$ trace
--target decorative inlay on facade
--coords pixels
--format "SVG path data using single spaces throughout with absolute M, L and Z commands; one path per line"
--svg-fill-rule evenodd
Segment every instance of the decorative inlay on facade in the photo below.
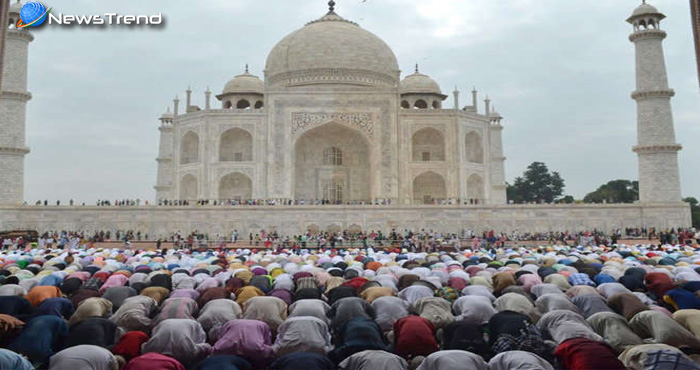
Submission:
M 302 85 L 310 83 L 318 84 L 319 83 L 328 83 L 349 82 L 371 86 L 376 86 L 395 87 L 397 83 L 395 78 L 384 74 L 369 71 L 338 68 L 322 68 L 318 69 L 309 69 L 279 74 L 266 78 L 267 82 L 271 85 L 282 85 L 289 86 Z
M 670 98 L 676 95 L 674 89 L 666 89 L 668 90 L 646 91 L 636 91 L 631 94 L 632 99 L 650 98 L 665 97 Z
M 285 117 L 287 117 L 285 112 L 290 108 L 296 109 L 301 108 L 317 109 L 321 108 L 342 110 L 360 107 L 379 108 L 376 134 L 380 139 L 380 149 L 381 161 L 380 166 L 382 174 L 382 194 L 391 194 L 398 181 L 391 173 L 396 170 L 393 166 L 393 153 L 391 145 L 391 100 L 371 100 L 319 101 L 308 99 L 295 100 L 281 100 L 274 103 L 275 112 L 271 129 L 280 132 L 285 132 L 287 123 Z M 283 166 L 285 147 L 285 135 L 275 135 L 273 161 L 269 166 L 275 178 L 283 179 L 284 164 Z M 283 181 L 274 181 L 274 192 L 282 193 Z
M 373 114 L 369 113 L 337 113 L 316 112 L 312 113 L 292 113 L 292 133 L 297 134 L 306 130 L 311 127 L 332 121 L 335 121 L 346 124 L 356 126 L 364 131 L 371 136 L 374 134 Z

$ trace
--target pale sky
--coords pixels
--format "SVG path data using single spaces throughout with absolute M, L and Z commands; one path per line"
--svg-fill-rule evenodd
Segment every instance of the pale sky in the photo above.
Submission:
M 46 0 L 56 14 L 152 14 L 162 12 L 167 24 L 160 28 L 44 26 L 33 30 L 37 39 L 30 45 L 29 88 L 34 98 L 28 104 L 27 141 L 32 150 L 25 162 L 25 199 L 31 203 L 39 199 L 93 202 L 98 199 L 136 198 L 154 200 L 159 118 L 178 93 L 183 101 L 188 84 L 194 89 L 194 104 L 204 106 L 204 91 L 209 85 L 215 94 L 249 62 L 252 73 L 261 76 L 269 50 L 284 36 L 327 12 L 326 0 Z M 629 96 L 634 87 L 634 48 L 627 38 L 633 27 L 625 22 L 640 0 L 337 0 L 336 13 L 358 23 L 387 42 L 397 55 L 404 76 L 413 72 L 415 62 L 441 85 L 443 93 L 450 95 L 456 85 L 462 93 L 461 105 L 469 104 L 472 85 L 480 91 L 480 102 L 487 93 L 503 117 L 507 180 L 511 182 L 533 161 L 545 162 L 551 169 L 560 172 L 566 183 L 565 193 L 579 198 L 611 179 L 637 179 L 637 159 L 631 148 L 636 142 L 635 102 Z M 661 24 L 670 36 L 664 41 L 670 85 L 678 93 L 672 101 L 677 139 L 685 147 L 679 156 L 684 196 L 700 196 L 700 120 L 699 95 L 688 0 L 649 0 L 669 17 Z M 452 107 L 451 97 L 443 106 Z

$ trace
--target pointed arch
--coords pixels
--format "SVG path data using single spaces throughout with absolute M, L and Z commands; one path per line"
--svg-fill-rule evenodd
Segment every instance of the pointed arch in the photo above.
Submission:
M 427 171 L 416 177 L 413 181 L 413 192 L 414 204 L 436 204 L 447 198 L 446 189 L 446 184 L 443 176 L 431 171 Z
M 199 163 L 199 137 L 196 133 L 192 131 L 188 131 L 183 137 L 181 141 L 181 149 L 180 164 L 184 164 Z
M 251 105 L 249 101 L 245 99 L 240 99 L 236 104 L 236 108 L 239 109 L 250 109 L 251 107 Z
M 294 144 L 294 199 L 306 201 L 324 200 L 333 202 L 360 201 L 367 201 L 371 200 L 370 186 L 371 182 L 370 143 L 365 135 L 358 129 L 333 121 L 312 128 L 301 135 Z
M 432 128 L 424 128 L 413 134 L 412 141 L 412 155 L 413 161 L 418 162 L 445 161 L 445 142 L 444 135 L 439 130 Z
M 220 135 L 219 146 L 219 162 L 248 162 L 253 160 L 253 140 L 252 136 L 248 131 L 238 128 L 231 128 Z
M 220 179 L 219 186 L 218 199 L 224 201 L 229 200 L 246 201 L 252 199 L 252 180 L 247 175 L 237 172 L 228 174 Z
M 428 108 L 428 104 L 425 100 L 421 99 L 418 99 L 414 104 L 414 108 L 417 109 L 426 109 Z

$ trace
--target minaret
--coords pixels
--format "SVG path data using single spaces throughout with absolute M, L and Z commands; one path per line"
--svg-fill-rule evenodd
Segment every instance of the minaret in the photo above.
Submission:
M 507 202 L 505 171 L 505 162 L 506 158 L 503 151 L 502 136 L 503 127 L 501 124 L 502 116 L 493 109 L 490 115 L 490 148 L 491 168 L 490 172 L 491 178 L 491 189 L 490 204 L 506 204 Z
M 28 47 L 34 38 L 28 30 L 30 27 L 19 29 L 13 27 L 20 19 L 21 3 L 13 3 L 9 11 L 9 28 L 5 29 L 5 45 L 2 75 L 2 97 L 0 101 L 0 204 L 21 204 L 24 200 L 24 156 L 29 153 L 29 149 L 26 145 L 25 135 L 26 105 L 32 96 L 27 90 L 27 77 Z M 5 23 L 0 27 L 8 27 Z
M 159 119 L 161 123 L 159 129 L 160 133 L 159 152 L 157 160 L 158 165 L 156 186 L 153 187 L 156 191 L 156 202 L 173 199 L 172 194 L 173 162 L 173 121 L 175 117 L 168 107 L 166 112 Z
M 660 27 L 660 23 L 666 16 L 644 1 L 642 5 L 636 8 L 627 22 L 633 25 L 634 31 L 629 38 L 636 46 L 636 90 L 632 94 L 632 98 L 637 101 L 637 117 L 638 145 L 632 149 L 638 155 L 640 203 L 676 203 L 681 201 L 680 179 L 677 155 L 682 148 L 676 141 L 670 100 L 676 93 L 669 88 L 662 43 L 667 34 Z

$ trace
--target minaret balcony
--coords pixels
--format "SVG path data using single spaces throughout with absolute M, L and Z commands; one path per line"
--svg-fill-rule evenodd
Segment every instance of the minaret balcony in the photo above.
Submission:
M 635 42 L 639 40 L 650 39 L 664 39 L 667 37 L 667 33 L 665 31 L 657 29 L 649 29 L 637 31 L 633 33 L 628 37 L 631 42 Z
M 636 91 L 631 94 L 632 99 L 637 100 L 641 100 L 651 98 L 670 98 L 676 95 L 674 89 L 664 89 L 662 90 L 658 90 Z
M 27 102 L 32 99 L 32 94 L 27 92 L 11 91 L 3 91 L 2 93 L 2 97 L 3 99 L 12 100 L 18 100 L 23 102 Z
M 30 149 L 27 147 L 0 147 L 0 154 L 4 155 L 17 156 L 23 156 L 29 153 L 30 153 Z
M 7 29 L 5 30 L 7 37 L 11 37 L 24 39 L 29 42 L 31 42 L 34 40 L 34 36 L 26 30 L 22 29 Z
M 632 148 L 633 152 L 640 154 L 648 153 L 671 152 L 677 152 L 682 150 L 682 145 L 678 144 L 671 144 L 669 145 L 649 145 L 643 146 L 639 145 Z

